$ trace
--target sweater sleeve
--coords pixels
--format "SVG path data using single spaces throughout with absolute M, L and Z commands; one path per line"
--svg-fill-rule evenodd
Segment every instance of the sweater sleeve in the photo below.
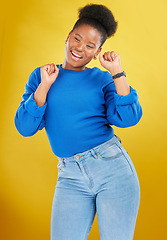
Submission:
M 138 100 L 138 96 L 137 91 L 130 86 L 130 93 L 127 95 L 123 96 L 116 93 L 116 89 L 115 84 L 113 80 L 111 80 L 109 84 L 106 85 L 103 89 L 105 101 L 106 109 L 106 117 L 109 123 L 109 124 L 114 125 L 118 127 L 124 128 L 132 126 L 137 124 L 141 118 L 142 116 L 142 109 L 140 104 Z
M 25 91 L 23 95 L 22 96 L 22 100 L 16 112 L 14 122 L 15 120 L 15 125 L 18 131 L 21 135 L 26 137 L 34 135 L 38 130 L 42 130 L 44 128 L 45 124 L 44 116 L 46 107 L 47 106 L 47 102 L 41 107 L 39 107 L 36 103 L 34 99 L 34 94 L 41 80 L 40 73 L 40 68 L 36 68 L 30 75 L 25 87 Z

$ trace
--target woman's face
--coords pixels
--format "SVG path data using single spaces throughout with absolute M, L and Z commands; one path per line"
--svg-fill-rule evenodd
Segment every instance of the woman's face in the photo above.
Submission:
M 85 66 L 91 61 L 93 57 L 98 55 L 101 50 L 100 46 L 101 44 L 101 35 L 99 31 L 91 26 L 86 24 L 82 24 L 76 28 L 71 32 L 70 33 L 67 39 L 67 43 L 66 45 L 65 52 L 66 56 L 62 67 L 66 69 L 79 71 L 81 70 L 85 70 L 86 68 Z

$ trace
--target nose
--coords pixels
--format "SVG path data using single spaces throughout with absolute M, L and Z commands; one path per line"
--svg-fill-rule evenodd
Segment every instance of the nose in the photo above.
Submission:
M 84 44 L 81 42 L 77 44 L 77 50 L 82 51 L 84 50 Z

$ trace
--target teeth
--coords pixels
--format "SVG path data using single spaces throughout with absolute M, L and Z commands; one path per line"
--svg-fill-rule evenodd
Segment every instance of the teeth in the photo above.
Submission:
M 72 51 L 73 55 L 75 55 L 77 57 L 81 58 L 81 56 L 76 54 L 76 53 Z

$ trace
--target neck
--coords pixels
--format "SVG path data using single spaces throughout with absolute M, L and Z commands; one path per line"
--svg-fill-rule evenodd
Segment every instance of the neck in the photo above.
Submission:
M 76 67 L 69 64 L 66 60 L 67 59 L 65 59 L 62 65 L 63 70 L 64 69 L 78 71 L 82 71 L 88 69 L 84 64 L 84 66 Z

